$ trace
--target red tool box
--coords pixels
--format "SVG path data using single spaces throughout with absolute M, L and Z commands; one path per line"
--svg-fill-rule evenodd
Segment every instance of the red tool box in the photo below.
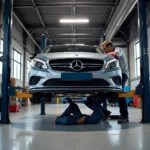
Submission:
M 133 105 L 134 107 L 138 107 L 139 103 L 138 105 L 139 101 L 138 103 L 139 96 L 135 95 L 133 98 Z
M 19 112 L 20 108 L 20 103 L 16 101 L 10 101 L 10 112 Z
M 10 106 L 10 112 L 19 112 L 20 108 L 20 105 L 15 105 L 17 106 Z

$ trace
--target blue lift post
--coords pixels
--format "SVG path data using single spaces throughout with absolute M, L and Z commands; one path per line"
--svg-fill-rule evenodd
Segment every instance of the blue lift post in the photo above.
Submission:
M 138 8 L 139 18 L 140 36 L 140 42 L 141 60 L 141 80 L 139 85 L 140 85 L 141 92 L 142 96 L 142 121 L 140 122 L 145 123 L 150 123 L 150 102 L 149 81 L 149 66 L 148 49 L 148 44 L 147 27 L 146 12 L 147 2 L 149 1 L 145 0 L 138 0 Z
M 42 34 L 42 35 L 41 48 L 43 51 L 45 48 L 46 38 L 44 34 Z
M 41 99 L 41 111 L 40 115 L 46 115 L 45 110 L 45 99 L 44 94 Z M 42 38 L 41 45 L 42 50 L 46 49 L 45 48 L 45 44 L 46 38 L 44 34 L 42 34 Z
M 41 101 L 41 111 L 40 115 L 46 115 L 45 110 L 45 98 L 46 97 L 42 96 Z
M 5 0 L 4 13 L 4 33 L 3 40 L 4 38 L 3 47 L 3 56 L 2 60 L 3 64 L 2 83 L 2 94 L 1 111 L 1 117 L 0 124 L 8 124 L 10 123 L 9 114 L 9 94 L 8 92 L 10 80 L 10 58 L 11 40 L 11 36 L 12 20 L 13 2 L 13 0 Z

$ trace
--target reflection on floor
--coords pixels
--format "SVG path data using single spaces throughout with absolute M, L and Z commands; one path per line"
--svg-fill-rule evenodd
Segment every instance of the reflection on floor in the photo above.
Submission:
M 57 105 L 53 104 L 46 104 L 46 110 L 47 116 L 39 116 L 40 110 L 40 105 L 30 106 L 26 108 L 22 108 L 19 113 L 11 113 L 10 117 L 13 124 L 8 125 L 0 126 L 0 150 L 108 150 L 112 149 L 117 150 L 150 150 L 150 126 L 141 124 L 139 122 L 141 119 L 141 110 L 136 108 L 129 108 L 130 116 L 130 124 L 118 125 L 115 120 L 106 121 L 101 123 L 97 125 L 91 125 L 69 126 L 58 126 L 54 125 L 54 119 L 57 115 L 61 114 L 68 105 L 60 104 Z M 87 108 L 82 104 L 78 104 L 83 113 L 90 114 L 92 111 Z M 109 107 L 113 114 L 119 114 L 119 111 L 117 107 Z

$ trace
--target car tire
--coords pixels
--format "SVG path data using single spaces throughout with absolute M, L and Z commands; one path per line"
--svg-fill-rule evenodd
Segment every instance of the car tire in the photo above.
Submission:
M 30 99 L 31 104 L 35 105 L 33 104 L 39 104 L 41 101 L 41 96 L 42 98 L 41 94 L 38 94 L 36 93 L 32 95 L 32 99 L 31 97 Z
M 107 95 L 107 99 L 109 103 L 117 103 L 119 99 L 118 98 L 118 94 L 116 93 L 110 93 Z

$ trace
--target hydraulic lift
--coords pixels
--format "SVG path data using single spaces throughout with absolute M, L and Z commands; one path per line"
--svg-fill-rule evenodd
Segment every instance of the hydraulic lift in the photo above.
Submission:
M 150 123 L 150 108 L 149 110 L 150 105 L 149 94 L 150 96 L 149 87 L 149 68 L 148 49 L 148 42 L 147 31 L 146 16 L 146 12 L 147 0 L 138 0 L 139 23 L 140 31 L 140 37 L 141 63 L 141 78 L 140 82 L 135 91 L 133 91 L 130 93 L 120 93 L 119 97 L 120 96 L 125 96 L 125 97 L 129 94 L 134 95 L 135 93 L 142 96 L 142 107 L 143 105 L 142 114 L 142 122 L 145 123 Z M 11 35 L 12 15 L 13 7 L 12 9 L 13 4 L 13 0 L 5 0 L 4 19 L 4 35 L 3 40 L 4 38 L 3 49 L 4 47 L 3 54 L 3 58 L 1 59 L 3 63 L 3 70 L 2 81 L 4 81 L 2 84 L 2 101 L 1 108 L 2 106 L 1 113 L 1 119 L 0 123 L 3 124 L 8 124 L 10 123 L 9 114 L 9 97 L 10 77 L 10 59 Z M 44 115 L 45 113 L 45 101 L 43 96 L 41 104 L 41 114 Z M 45 42 L 45 37 L 43 36 L 41 41 Z M 42 44 L 42 49 L 44 46 L 44 44 Z M 21 93 L 24 94 L 26 93 Z

